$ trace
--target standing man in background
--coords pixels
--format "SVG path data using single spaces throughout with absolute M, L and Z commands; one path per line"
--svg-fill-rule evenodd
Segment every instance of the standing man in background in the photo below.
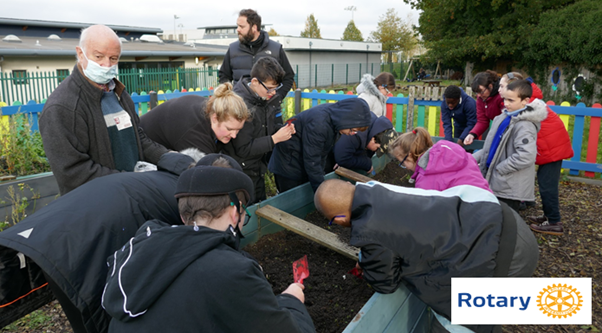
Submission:
M 166 148 L 148 138 L 139 126 L 139 119 L 133 102 L 124 85 L 116 79 L 118 72 L 117 66 L 121 53 L 121 41 L 112 29 L 103 25 L 94 25 L 82 30 L 79 44 L 76 48 L 78 61 L 71 74 L 52 92 L 44 106 L 39 125 L 45 151 L 62 195 L 95 178 L 123 171 L 133 171 L 138 160 L 157 164 L 162 155 L 168 152 Z
M 255 10 L 249 9 L 244 9 L 240 11 L 237 21 L 237 30 L 239 41 L 231 43 L 219 71 L 219 83 L 232 82 L 234 86 L 244 76 L 249 76 L 252 68 L 258 59 L 265 57 L 270 57 L 275 58 L 284 70 L 285 74 L 282 81 L 282 88 L 278 90 L 275 96 L 271 99 L 270 103 L 277 103 L 278 106 L 286 96 L 293 85 L 294 81 L 294 72 L 284 51 L 281 44 L 270 40 L 267 32 L 261 30 L 261 18 Z M 281 117 L 279 114 L 278 117 L 281 123 Z

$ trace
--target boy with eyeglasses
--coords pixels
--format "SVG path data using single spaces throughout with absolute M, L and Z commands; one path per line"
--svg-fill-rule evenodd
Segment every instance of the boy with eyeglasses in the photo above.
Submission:
M 274 97 L 279 89 L 283 86 L 282 82 L 285 72 L 277 61 L 271 57 L 263 57 L 256 62 L 251 71 L 251 76 L 241 78 L 234 87 L 234 92 L 243 99 L 252 116 L 252 120 L 246 122 L 238 134 L 224 149 L 227 154 L 235 158 L 248 176 L 252 179 L 255 187 L 255 199 L 253 203 L 266 199 L 266 191 L 264 175 L 267 171 L 267 166 L 271 152 L 277 144 L 290 139 L 295 132 L 295 125 L 289 123 L 284 126 L 278 120 L 277 116 L 280 112 L 280 105 Z

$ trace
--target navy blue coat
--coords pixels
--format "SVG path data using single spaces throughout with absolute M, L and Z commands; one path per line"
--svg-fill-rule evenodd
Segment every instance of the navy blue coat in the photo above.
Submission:
M 340 166 L 350 169 L 356 169 L 368 171 L 372 168 L 372 161 L 371 159 L 374 153 L 366 148 L 373 137 L 382 132 L 393 127 L 393 126 L 390 120 L 384 116 L 378 117 L 372 112 L 371 124 L 368 130 L 351 136 L 342 136 L 336 143 L 334 149 L 335 162 Z
M 454 109 L 450 110 L 447 105 L 444 94 L 441 106 L 441 115 L 446 139 L 454 142 L 453 138 L 458 138 L 464 140 L 475 125 L 477 120 L 476 115 L 476 102 L 473 98 L 469 96 L 461 88 L 461 101 Z M 452 118 L 454 122 L 454 132 L 452 137 Z
M 333 104 L 322 104 L 300 113 L 293 122 L 296 132 L 288 141 L 282 142 L 275 146 L 268 167 L 270 172 L 296 181 L 309 180 L 315 192 L 324 179 L 324 169 L 327 157 L 334 145 L 339 130 L 371 126 L 371 113 L 367 104 L 364 100 L 356 98 L 349 98 Z

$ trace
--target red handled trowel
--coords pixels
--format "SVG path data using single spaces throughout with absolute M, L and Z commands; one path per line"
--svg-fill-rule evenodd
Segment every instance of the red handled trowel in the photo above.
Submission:
M 294 262 L 293 263 L 293 268 L 294 282 L 297 283 L 303 284 L 303 280 L 309 276 L 309 274 L 307 256 L 305 254 L 305 256 L 298 260 Z

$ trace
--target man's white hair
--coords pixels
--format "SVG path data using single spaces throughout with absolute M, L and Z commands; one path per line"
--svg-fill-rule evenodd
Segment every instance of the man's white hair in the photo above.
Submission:
M 82 29 L 81 32 L 79 42 L 79 47 L 83 50 L 85 50 L 85 46 L 87 42 L 88 41 L 90 28 L 97 26 L 95 25 Z M 105 27 L 110 30 L 114 33 L 116 38 L 119 42 L 120 48 L 122 48 L 122 42 L 119 38 L 117 34 L 110 28 L 106 26 L 102 25 Z M 79 62 L 79 59 L 76 53 L 76 58 Z

